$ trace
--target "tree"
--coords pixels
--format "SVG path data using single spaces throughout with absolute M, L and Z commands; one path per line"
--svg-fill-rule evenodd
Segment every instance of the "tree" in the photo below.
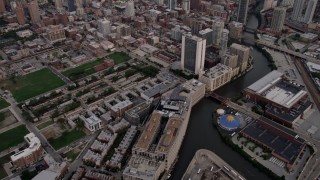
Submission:
M 77 122 L 77 123 L 76 127 L 81 130 L 82 129 L 85 127 L 84 121 L 80 120 Z

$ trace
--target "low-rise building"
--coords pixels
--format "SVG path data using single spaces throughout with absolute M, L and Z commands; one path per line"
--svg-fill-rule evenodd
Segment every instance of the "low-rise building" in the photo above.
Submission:
M 79 119 L 83 121 L 85 126 L 90 132 L 94 132 L 101 129 L 102 127 L 102 123 L 100 119 L 94 114 L 91 112 L 89 117 L 87 118 L 83 117 L 85 116 L 80 115 L 79 118 Z

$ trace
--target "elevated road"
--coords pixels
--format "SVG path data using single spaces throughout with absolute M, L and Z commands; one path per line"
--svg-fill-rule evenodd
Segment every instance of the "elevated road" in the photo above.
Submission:
M 260 40 L 256 40 L 256 43 L 273 49 L 277 51 L 283 52 L 291 55 L 295 57 L 298 57 L 314 63 L 320 63 L 320 60 L 316 58 L 314 58 L 310 56 L 308 56 L 299 52 L 293 51 L 289 49 L 279 46 L 272 44 L 274 43 L 267 42 Z

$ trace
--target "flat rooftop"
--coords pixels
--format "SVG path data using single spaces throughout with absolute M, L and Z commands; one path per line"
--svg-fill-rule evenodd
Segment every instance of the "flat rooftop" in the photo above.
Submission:
M 206 72 L 202 75 L 209 78 L 215 78 L 220 76 L 230 71 L 232 71 L 232 68 L 220 63 L 217 64 L 217 65 L 213 67 L 206 71 L 204 71 Z
M 155 177 L 155 172 L 157 171 L 161 164 L 161 162 L 153 160 L 149 158 L 148 159 L 141 156 L 133 155 L 130 159 L 130 160 L 127 167 L 124 169 L 123 174 L 126 175 L 133 177 L 136 177 L 140 179 L 154 179 Z
M 153 140 L 158 128 L 159 128 L 162 115 L 158 112 L 154 111 L 151 116 L 151 117 L 146 126 L 140 137 L 137 142 L 135 146 L 135 148 L 143 149 L 148 150 L 149 147 Z
M 179 129 L 183 121 L 183 119 L 174 117 L 172 118 L 170 118 L 167 124 L 162 136 L 158 145 L 157 150 L 161 152 L 168 152 L 173 144 L 178 134 Z
M 271 101 L 287 108 L 291 108 L 292 106 L 296 104 L 296 102 L 300 101 L 302 97 L 304 97 L 307 93 L 301 86 L 297 84 L 284 79 L 283 78 L 283 74 L 277 71 L 273 71 L 268 74 L 253 84 L 246 89 L 252 91 L 256 94 L 258 94 Z
M 303 149 L 306 143 L 303 139 L 299 137 L 296 133 L 291 130 L 272 121 L 266 118 L 261 117 L 261 118 L 254 121 L 240 132 L 244 134 L 257 141 L 270 149 L 274 153 L 288 161 L 289 163 L 293 163 L 295 161 L 299 154 Z

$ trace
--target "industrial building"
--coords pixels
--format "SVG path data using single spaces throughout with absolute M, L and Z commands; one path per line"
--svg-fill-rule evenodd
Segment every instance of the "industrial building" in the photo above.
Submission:
M 265 148 L 270 151 L 272 155 L 281 161 L 286 164 L 286 166 L 289 170 L 293 168 L 297 159 L 303 152 L 303 151 L 306 146 L 306 142 L 295 133 L 295 132 L 268 119 L 263 117 L 259 118 L 261 119 L 257 119 L 243 129 L 240 133 L 245 137 L 253 141 L 263 148 Z
M 304 113 L 308 111 L 312 106 L 312 104 L 308 98 L 308 95 L 303 86 L 293 82 L 285 79 L 284 74 L 278 71 L 273 71 L 268 74 L 245 89 L 243 93 L 246 98 L 256 103 L 265 103 L 266 107 L 265 114 L 269 117 L 277 122 L 286 126 L 291 127 L 294 122 L 299 119 L 303 117 Z

